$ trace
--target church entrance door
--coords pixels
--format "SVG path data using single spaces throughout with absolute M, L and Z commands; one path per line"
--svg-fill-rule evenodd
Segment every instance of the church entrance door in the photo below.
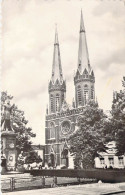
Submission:
M 69 165 L 68 153 L 68 149 L 64 149 L 61 154 L 61 159 L 62 163 L 61 164 L 66 166 L 67 169 Z
M 52 152 L 50 155 L 50 162 L 52 167 L 56 166 L 55 165 L 55 156 Z

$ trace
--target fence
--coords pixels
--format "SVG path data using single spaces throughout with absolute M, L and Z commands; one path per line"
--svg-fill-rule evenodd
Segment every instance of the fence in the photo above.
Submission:
M 32 177 L 28 176 L 30 177 L 23 177 L 17 178 L 15 177 L 11 177 L 7 179 L 2 179 L 1 182 L 1 188 L 3 192 L 8 191 L 21 190 L 25 189 L 40 188 L 44 187 L 44 178 L 42 177 Z
M 82 178 L 82 179 L 77 178 L 73 178 L 55 177 L 36 176 L 30 176 L 28 177 L 22 177 L 18 178 L 14 177 L 6 179 L 2 179 L 1 182 L 1 188 L 2 192 L 10 191 L 23 190 L 35 189 L 44 188 L 60 186 L 71 185 L 73 184 L 88 183 L 96 182 L 96 180 L 92 179 L 86 179 Z
M 125 182 L 125 170 L 103 170 L 96 169 L 92 170 L 28 170 L 24 172 L 27 173 L 31 173 L 29 174 L 21 174 L 21 176 L 19 177 L 12 177 L 4 179 L 1 180 L 1 186 L 2 192 L 9 191 L 29 189 L 38 188 L 42 188 L 59 186 L 66 185 L 76 184 L 83 183 L 87 183 L 98 182 L 96 181 L 101 180 L 104 182 Z

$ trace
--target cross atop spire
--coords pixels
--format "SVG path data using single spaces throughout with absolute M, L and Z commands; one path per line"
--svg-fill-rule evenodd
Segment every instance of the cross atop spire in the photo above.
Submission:
M 51 79 L 54 84 L 57 80 L 61 83 L 63 82 L 63 78 L 62 69 L 61 62 L 60 51 L 58 37 L 57 28 L 56 26 L 55 33 L 54 50 L 53 59 L 52 71 L 52 75 Z
M 85 29 L 84 24 L 82 11 L 81 9 L 81 13 L 80 28 L 80 32 L 79 41 L 79 45 L 78 60 L 78 69 L 80 73 L 81 75 L 85 69 L 89 72 L 90 72 L 90 65 L 88 51 L 86 37 Z

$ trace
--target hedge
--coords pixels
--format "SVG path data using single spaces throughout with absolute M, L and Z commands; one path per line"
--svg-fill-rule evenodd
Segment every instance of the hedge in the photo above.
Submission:
M 125 182 L 125 169 L 121 170 L 109 170 L 97 169 L 87 170 L 83 170 L 63 169 L 61 170 L 26 170 L 25 173 L 29 173 L 34 176 L 43 176 L 58 177 L 62 177 L 85 178 L 95 179 L 100 180 L 104 182 Z

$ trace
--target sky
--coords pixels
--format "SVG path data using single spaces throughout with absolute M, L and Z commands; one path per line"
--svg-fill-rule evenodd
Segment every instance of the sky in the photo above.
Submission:
M 52 66 L 54 45 L 55 28 L 55 24 L 57 24 L 58 34 L 60 47 L 62 70 L 63 68 L 63 75 L 66 80 L 67 89 L 66 96 L 66 100 L 70 105 L 75 95 L 73 77 L 77 67 L 80 20 L 80 13 L 82 8 L 86 32 L 90 63 L 94 71 L 95 77 L 95 91 L 100 107 L 106 111 L 110 109 L 111 107 L 113 95 L 113 90 L 118 91 L 122 88 L 121 81 L 124 74 L 125 77 L 125 5 L 124 0 L 102 0 L 31 0 L 3 0 L 2 5 L 2 79 L 2 90 L 6 91 L 14 97 L 11 103 L 15 103 L 19 108 L 25 112 L 25 117 L 29 122 L 28 124 L 36 134 L 36 138 L 32 140 L 34 144 L 45 144 L 45 119 L 46 107 L 49 101 L 48 90 L 48 83 L 51 77 Z

